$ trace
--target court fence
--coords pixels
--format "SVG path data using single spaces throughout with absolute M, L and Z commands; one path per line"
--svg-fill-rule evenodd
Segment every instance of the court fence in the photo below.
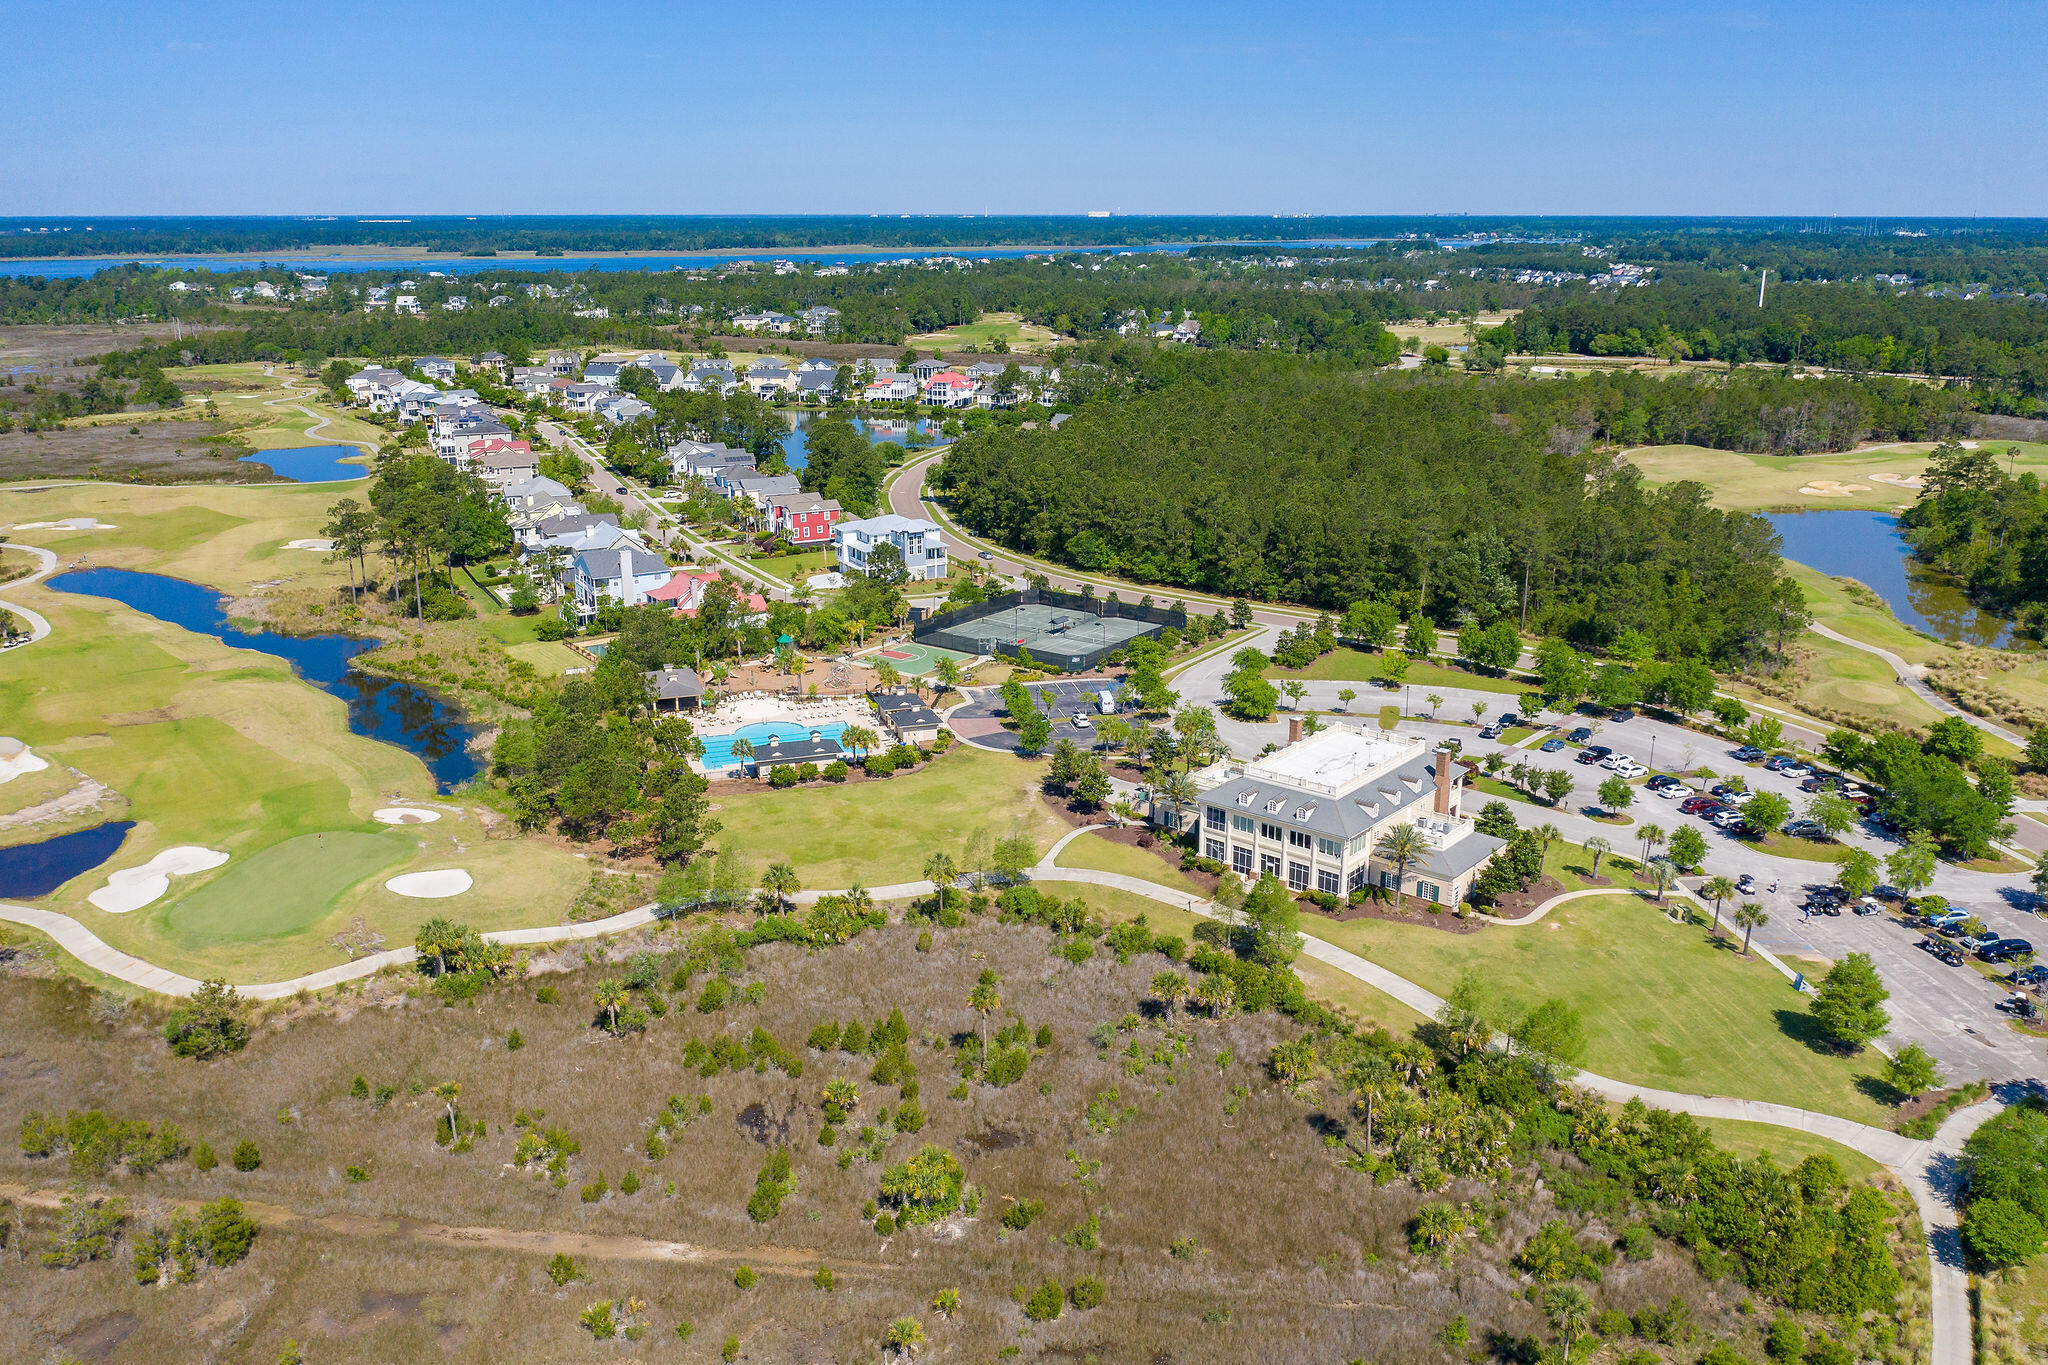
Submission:
M 1025 650 L 1037 665 L 1069 672 L 1092 672 L 1109 655 L 1128 646 L 1133 639 L 1155 637 L 1169 627 L 1184 631 L 1188 619 L 1184 610 L 1120 602 L 1051 589 L 1027 588 L 948 611 L 920 623 L 912 629 L 913 641 L 968 654 L 1016 658 Z

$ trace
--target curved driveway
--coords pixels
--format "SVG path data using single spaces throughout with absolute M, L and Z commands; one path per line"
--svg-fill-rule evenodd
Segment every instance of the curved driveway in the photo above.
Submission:
M 58 558 L 54 552 L 40 547 L 16 544 L 11 547 L 25 550 L 38 560 L 39 567 L 21 578 L 9 581 L 0 591 L 27 586 L 36 582 L 54 572 L 58 566 Z M 0 599 L 0 606 L 20 616 L 30 625 L 28 639 L 12 647 L 19 648 L 22 644 L 33 643 L 47 637 L 51 631 L 50 623 L 42 615 L 13 601 Z

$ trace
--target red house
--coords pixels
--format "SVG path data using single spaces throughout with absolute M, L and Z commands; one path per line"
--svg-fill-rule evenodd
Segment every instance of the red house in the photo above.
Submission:
M 795 545 L 802 546 L 829 544 L 832 538 L 832 526 L 844 516 L 842 506 L 811 491 L 772 497 L 767 504 L 768 522 L 771 529 Z

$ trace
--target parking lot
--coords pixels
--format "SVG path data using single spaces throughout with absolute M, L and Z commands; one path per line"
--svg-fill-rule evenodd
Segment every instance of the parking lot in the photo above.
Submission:
M 1099 719 L 1098 697 L 1101 691 L 1117 687 L 1114 679 L 1094 678 L 1025 684 L 1038 707 L 1053 723 L 1053 740 L 1067 739 L 1087 749 L 1105 748 L 1094 723 Z M 1000 721 L 1006 714 L 999 693 L 991 687 L 967 690 L 968 702 L 950 715 L 949 724 L 962 738 L 981 747 L 1013 752 L 1019 747 L 1016 732 L 1002 728 Z M 1075 724 L 1075 715 L 1082 717 L 1086 724 Z

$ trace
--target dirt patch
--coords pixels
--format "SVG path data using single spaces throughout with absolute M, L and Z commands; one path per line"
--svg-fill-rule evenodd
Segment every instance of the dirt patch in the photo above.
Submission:
M 132 425 L 109 423 L 36 432 L 16 431 L 0 434 L 0 481 L 89 478 L 156 484 L 287 482 L 262 467 L 238 462 L 246 448 L 220 438 L 227 428 L 211 421 L 140 419 Z
M 1453 934 L 1469 934 L 1479 932 L 1486 927 L 1485 922 L 1474 918 L 1461 918 L 1440 906 L 1409 896 L 1404 910 L 1398 912 L 1394 902 L 1369 899 L 1358 905 L 1342 904 L 1337 911 L 1326 911 L 1306 901 L 1301 902 L 1301 913 L 1337 922 L 1372 919 L 1431 928 Z
M 1016 1130 L 992 1125 L 978 1133 L 969 1135 L 963 1140 L 984 1154 L 1014 1149 L 1025 1145 L 1032 1140 Z
M 1563 894 L 1566 888 L 1554 879 L 1546 877 L 1533 883 L 1526 890 L 1504 894 L 1489 912 L 1497 918 L 1510 919 L 1517 918 L 1532 911 L 1545 902 L 1558 895 Z
M 140 1320 L 134 1313 L 116 1312 L 87 1321 L 59 1339 L 68 1353 L 85 1360 L 108 1359 L 138 1327 Z
M 753 1141 L 763 1146 L 774 1147 L 785 1145 L 794 1129 L 799 1104 L 792 1095 L 779 1109 L 761 1101 L 756 1101 L 745 1106 L 735 1117 L 735 1122 L 740 1131 Z

